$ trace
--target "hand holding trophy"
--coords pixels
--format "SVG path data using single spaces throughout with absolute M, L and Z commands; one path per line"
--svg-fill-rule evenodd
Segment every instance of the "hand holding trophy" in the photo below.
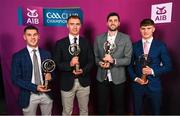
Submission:
M 142 54 L 139 58 L 139 62 L 140 62 L 142 66 L 142 71 L 143 69 L 144 68 L 145 68 L 149 65 L 151 61 L 150 57 L 148 57 L 148 54 Z M 142 73 L 141 78 L 144 82 L 145 84 L 147 81 L 147 76 L 149 75 Z
M 72 44 L 70 44 L 69 47 L 69 52 L 73 57 L 74 60 L 77 60 L 75 61 L 79 63 L 75 63 L 74 69 L 77 73 L 80 69 L 80 65 L 78 60 L 78 56 L 80 52 L 80 48 L 78 44 L 74 43 Z
M 44 71 L 45 75 L 45 79 L 44 83 L 45 89 L 49 89 L 48 85 L 49 81 L 51 78 L 51 74 L 50 74 L 53 70 L 54 72 L 55 66 L 56 66 L 54 61 L 50 59 L 47 59 L 43 61 L 42 64 L 42 70 Z
M 108 41 L 107 40 L 104 44 L 104 47 L 105 55 L 103 59 L 103 65 L 105 65 L 105 67 L 107 70 L 112 62 L 109 61 L 112 60 L 112 56 L 111 56 L 114 52 L 116 48 L 116 44 L 115 43 L 111 43 Z

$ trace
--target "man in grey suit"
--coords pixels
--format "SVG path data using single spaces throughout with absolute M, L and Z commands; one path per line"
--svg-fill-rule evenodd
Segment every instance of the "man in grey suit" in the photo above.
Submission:
M 113 99 L 112 100 L 111 102 L 112 104 L 112 113 L 117 115 L 118 114 L 124 114 L 124 94 L 125 88 L 126 74 L 125 67 L 129 65 L 130 63 L 132 51 L 132 43 L 129 36 L 121 32 L 118 32 L 118 28 L 120 25 L 120 19 L 118 14 L 114 12 L 112 12 L 107 16 L 107 20 L 108 32 L 105 33 L 98 36 L 97 37 L 94 44 L 94 51 L 96 63 L 98 67 L 97 76 L 97 113 L 101 115 L 104 115 L 109 113 L 108 108 L 109 98 Z M 115 47 L 111 46 L 114 45 Z M 113 48 L 115 49 L 110 49 Z M 111 97 L 109 96 L 112 95 Z

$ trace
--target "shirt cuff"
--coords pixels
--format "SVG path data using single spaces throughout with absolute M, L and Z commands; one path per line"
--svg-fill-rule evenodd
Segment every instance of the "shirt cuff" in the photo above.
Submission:
M 151 67 L 152 75 L 155 76 L 153 69 Z
M 138 78 L 137 76 L 134 80 L 136 82 Z

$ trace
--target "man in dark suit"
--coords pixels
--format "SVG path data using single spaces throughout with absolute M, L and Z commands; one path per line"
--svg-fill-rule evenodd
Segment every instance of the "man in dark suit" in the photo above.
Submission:
M 88 115 L 88 105 L 90 89 L 90 76 L 89 78 L 90 71 L 91 67 L 92 68 L 94 61 L 92 48 L 91 47 L 87 40 L 79 35 L 80 30 L 81 26 L 81 21 L 79 17 L 77 16 L 71 15 L 67 20 L 67 27 L 69 30 L 69 34 L 68 36 L 57 41 L 56 44 L 54 54 L 54 59 L 60 74 L 61 95 L 62 99 L 63 110 L 62 114 L 65 115 L 72 115 L 74 97 L 76 96 L 77 98 L 80 111 L 80 115 Z M 80 52 L 76 51 L 78 51 L 80 47 Z
M 51 57 L 50 53 L 38 47 L 38 42 L 40 38 L 39 32 L 37 28 L 34 26 L 29 26 L 25 27 L 24 32 L 24 40 L 26 41 L 27 45 L 25 48 L 19 51 L 13 55 L 12 62 L 12 80 L 13 84 L 14 84 L 20 88 L 19 100 L 18 100 L 20 108 L 22 108 L 24 116 L 25 115 L 36 115 L 36 111 L 39 104 L 41 111 L 42 115 L 51 115 L 52 105 L 53 101 L 52 100 L 49 96 L 49 89 L 46 89 L 44 85 L 43 86 L 44 80 L 48 81 L 52 79 L 51 77 L 51 73 L 46 73 L 41 70 L 41 65 L 44 60 L 48 59 L 52 58 Z
M 152 110 L 151 114 L 160 114 L 161 99 L 162 93 L 161 94 L 162 89 L 161 86 L 160 75 L 170 71 L 172 67 L 170 59 L 167 48 L 164 43 L 158 40 L 153 37 L 153 33 L 155 30 L 154 24 L 153 20 L 149 19 L 145 19 L 141 21 L 140 26 L 140 31 L 142 38 L 142 39 L 137 42 L 133 45 L 133 51 L 132 60 L 130 65 L 128 68 L 129 73 L 132 81 L 132 85 L 134 102 L 134 114 L 141 114 L 142 110 L 142 104 L 144 96 L 147 96 L 148 100 L 150 101 L 151 105 L 150 105 Z
M 112 106 L 113 114 L 119 115 L 120 114 L 124 114 L 124 96 L 125 88 L 126 74 L 125 67 L 129 65 L 130 64 L 132 49 L 132 44 L 129 36 L 128 35 L 118 31 L 118 27 L 120 26 L 120 19 L 118 14 L 113 12 L 107 16 L 107 20 L 108 32 L 102 34 L 98 36 L 97 37 L 94 44 L 94 51 L 96 63 L 98 67 L 97 76 L 97 81 L 98 79 L 97 86 L 97 113 L 101 115 L 105 115 L 108 114 L 108 104 L 110 100 L 109 98 L 111 98 L 112 102 Z M 114 50 L 110 48 L 114 48 L 113 46 L 117 46 L 115 48 Z

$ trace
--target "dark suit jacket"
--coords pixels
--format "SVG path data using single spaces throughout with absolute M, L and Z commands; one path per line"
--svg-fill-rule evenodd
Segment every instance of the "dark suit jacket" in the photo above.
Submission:
M 154 38 L 151 44 L 149 53 L 148 57 L 149 61 L 149 67 L 151 67 L 153 69 L 154 73 L 155 76 L 151 75 L 148 76 L 149 83 L 147 84 L 148 88 L 152 91 L 160 91 L 161 89 L 160 75 L 164 74 L 165 73 L 170 71 L 172 67 L 171 61 L 169 56 L 167 48 L 164 43 L 161 42 Z M 141 77 L 142 73 L 142 66 L 140 61 L 139 58 L 143 53 L 143 49 L 142 40 L 141 40 L 137 42 L 133 45 L 133 51 L 132 60 L 130 65 L 128 68 L 129 73 L 131 78 L 133 82 L 133 88 L 134 90 L 138 90 L 142 88 L 143 86 L 140 85 L 133 81 L 137 77 Z
M 58 69 L 60 72 L 60 81 L 61 89 L 65 91 L 67 91 L 71 90 L 74 84 L 74 76 L 72 72 L 73 68 L 71 67 L 70 66 L 70 62 L 73 56 L 70 54 L 68 49 L 70 44 L 69 37 L 66 37 L 62 39 L 57 41 L 55 46 L 54 55 L 54 59 Z M 79 40 L 80 50 L 81 50 L 79 55 L 80 69 L 81 67 L 83 71 L 83 75 L 80 75 L 80 77 L 78 77 L 79 81 L 81 85 L 81 86 L 85 87 L 90 85 L 90 80 L 89 76 L 90 70 L 92 67 L 94 63 L 94 61 L 93 52 L 91 47 L 87 40 L 84 38 L 80 37 Z
M 31 83 L 32 76 L 32 72 L 33 68 L 31 59 L 28 51 L 27 48 L 25 48 L 21 50 L 13 55 L 12 62 L 12 80 L 13 84 L 17 85 L 20 89 L 20 93 L 18 101 L 21 108 L 24 108 L 28 106 L 29 104 L 31 92 L 37 93 L 37 85 Z M 42 62 L 46 59 L 52 58 L 51 57 L 50 53 L 44 50 L 40 49 L 39 50 L 41 59 L 41 63 Z

